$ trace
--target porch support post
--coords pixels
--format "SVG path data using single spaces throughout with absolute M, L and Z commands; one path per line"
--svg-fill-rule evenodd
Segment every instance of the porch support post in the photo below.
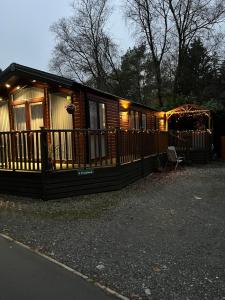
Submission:
M 40 141 L 41 143 L 41 159 L 42 173 L 44 173 L 49 169 L 48 156 L 48 137 L 47 132 L 45 128 L 46 127 L 41 127 Z
M 45 128 L 50 129 L 50 123 L 49 102 L 50 102 L 49 99 L 49 90 L 46 86 L 44 89 L 44 94 L 43 111 L 43 119 L 44 117 L 43 123 Z

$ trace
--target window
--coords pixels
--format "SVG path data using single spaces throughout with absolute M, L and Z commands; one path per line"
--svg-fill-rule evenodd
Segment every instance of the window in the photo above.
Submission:
M 141 117 L 141 113 L 137 111 L 132 111 L 134 110 L 130 111 L 129 120 L 129 128 L 132 129 L 140 129 L 141 127 L 142 122 Z
M 0 131 L 10 131 L 9 117 L 8 104 L 7 102 L 2 102 L 4 103 L 0 103 L 0 114 L 1 118 L 0 127 Z
M 140 129 L 140 117 L 139 112 L 135 112 L 135 129 Z
M 104 103 L 100 103 L 93 101 L 89 101 L 89 107 L 90 125 L 90 129 L 94 130 L 95 129 L 105 129 L 106 127 L 106 110 L 105 105 Z M 106 137 L 104 131 L 101 131 L 99 135 L 94 134 L 91 132 L 89 139 L 90 154 L 90 158 L 93 159 L 100 157 L 105 157 L 106 153 L 106 143 L 105 139 Z
M 146 114 L 142 113 L 142 129 L 146 130 L 147 128 L 147 118 Z
M 106 113 L 105 104 L 92 101 L 89 101 L 89 105 L 90 123 L 90 128 L 93 129 L 105 129 L 106 127 Z
M 105 129 L 106 127 L 106 115 L 105 108 L 105 104 L 101 103 L 99 103 L 99 128 L 101 129 Z
M 26 115 L 25 104 L 20 105 L 14 106 L 14 122 L 15 130 L 22 131 L 27 129 L 26 120 Z
M 135 127 L 135 126 L 134 111 L 130 111 L 129 120 L 129 127 L 130 129 L 134 129 Z

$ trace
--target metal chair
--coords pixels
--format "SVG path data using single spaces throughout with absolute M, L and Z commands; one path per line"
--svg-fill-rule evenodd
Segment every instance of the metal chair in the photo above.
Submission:
M 174 167 L 175 171 L 180 163 L 181 164 L 184 161 L 185 157 L 183 156 L 179 156 L 178 158 L 175 146 L 169 146 L 167 150 L 167 155 L 168 159 L 167 163 L 169 162 L 173 164 L 174 166 L 175 164 L 175 169 Z

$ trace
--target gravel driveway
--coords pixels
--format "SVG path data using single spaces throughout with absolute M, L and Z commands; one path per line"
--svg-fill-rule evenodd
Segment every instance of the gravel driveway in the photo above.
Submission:
M 55 201 L 43 202 L 14 197 L 0 196 L 0 231 L 13 237 L 56 258 L 79 271 L 129 297 L 133 299 L 177 299 L 181 300 L 196 299 L 225 299 L 225 163 L 213 163 L 205 166 L 190 167 L 174 172 L 153 174 L 120 191 L 72 198 Z

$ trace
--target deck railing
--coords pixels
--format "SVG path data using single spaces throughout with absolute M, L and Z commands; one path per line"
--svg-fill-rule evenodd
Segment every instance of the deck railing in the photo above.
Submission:
M 187 148 L 191 151 L 200 150 L 210 150 L 211 145 L 212 141 L 212 133 L 209 131 L 203 131 L 197 130 L 199 131 L 178 131 L 170 132 L 169 135 L 169 143 L 170 145 L 174 145 L 178 150 L 186 150 Z
M 191 161 L 192 159 L 192 153 L 196 152 L 203 153 L 205 153 L 209 158 L 212 148 L 212 133 L 209 131 L 175 131 L 173 132 L 169 132 L 169 145 L 174 146 L 175 146 L 178 152 L 184 154 L 185 156 L 186 161 Z
M 48 171 L 76 169 L 85 169 L 99 167 L 113 167 L 143 159 L 151 155 L 161 153 L 166 151 L 168 144 L 168 136 L 167 132 L 163 132 L 146 130 L 125 130 L 119 129 L 93 130 L 86 129 L 64 130 L 50 130 L 42 128 L 41 130 L 29 131 L 0 132 L 0 169 L 12 170 L 35 171 L 40 171 L 44 172 Z

